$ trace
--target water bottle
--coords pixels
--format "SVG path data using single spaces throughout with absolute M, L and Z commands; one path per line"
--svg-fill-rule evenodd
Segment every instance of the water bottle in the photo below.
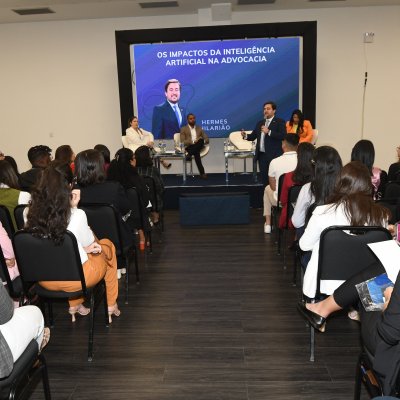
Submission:
M 225 139 L 224 141 L 224 150 L 226 153 L 227 149 L 227 143 Z
M 227 140 L 227 150 L 229 151 L 231 148 L 231 143 L 229 137 Z
M 160 138 L 158 145 L 158 146 L 160 150 L 161 153 L 162 151 L 162 141 Z

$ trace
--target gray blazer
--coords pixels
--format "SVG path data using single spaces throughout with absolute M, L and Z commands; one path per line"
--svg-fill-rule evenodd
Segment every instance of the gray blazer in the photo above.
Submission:
M 14 362 L 12 354 L 10 349 L 6 341 L 0 331 L 0 378 L 7 377 L 11 372 L 13 368 Z M 0 278 L 0 325 L 2 325 L 9 321 L 12 317 L 14 312 L 14 308 L 13 301 L 8 294 L 8 293 Z

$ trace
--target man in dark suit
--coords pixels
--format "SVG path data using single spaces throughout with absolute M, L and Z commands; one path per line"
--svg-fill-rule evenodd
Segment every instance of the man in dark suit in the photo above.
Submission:
M 165 91 L 166 101 L 162 104 L 154 107 L 152 121 L 152 132 L 155 138 L 160 139 L 172 139 L 175 133 L 180 132 L 180 128 L 185 125 L 186 119 L 185 110 L 179 106 L 180 92 L 180 82 L 175 79 L 169 79 L 165 85 Z
M 282 155 L 282 141 L 286 135 L 285 121 L 275 116 L 276 108 L 276 103 L 269 101 L 263 104 L 264 119 L 258 122 L 251 134 L 247 135 L 243 132 L 242 134 L 244 138 L 250 141 L 257 139 L 257 143 L 256 147 L 255 156 L 258 162 L 263 184 L 265 187 L 268 183 L 268 171 L 271 160 L 281 155 Z
M 201 126 L 196 126 L 196 119 L 194 114 L 190 113 L 187 117 L 188 124 L 180 129 L 180 141 L 184 144 L 186 152 L 188 153 L 189 160 L 193 155 L 202 180 L 207 178 L 204 168 L 202 164 L 200 153 L 205 144 L 209 144 L 209 140 L 207 135 L 204 131 Z

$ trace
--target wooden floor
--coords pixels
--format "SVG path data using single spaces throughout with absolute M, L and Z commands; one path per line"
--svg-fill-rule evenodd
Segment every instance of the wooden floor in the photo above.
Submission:
M 120 305 L 122 315 L 114 320 L 110 328 L 104 327 L 100 308 L 96 315 L 95 352 L 93 363 L 87 362 L 87 318 L 82 317 L 73 325 L 70 321 L 66 305 L 57 305 L 57 318 L 45 356 L 48 362 L 51 390 L 54 399 L 223 400 L 300 399 L 304 400 L 337 399 L 351 399 L 357 354 L 359 349 L 359 325 L 342 315 L 328 320 L 326 333 L 317 335 L 316 363 L 309 363 L 309 330 L 296 311 L 296 302 L 300 299 L 299 289 L 291 285 L 292 269 L 284 270 L 281 258 L 277 256 L 272 237 L 262 233 L 262 218 L 260 210 L 252 210 L 250 225 L 185 228 L 180 226 L 178 211 L 168 211 L 166 215 L 166 230 L 161 244 L 155 242 L 153 255 L 149 256 L 147 268 L 143 262 L 141 266 L 142 277 L 140 285 L 131 287 L 129 305 L 123 304 L 122 287 Z M 40 384 L 31 396 L 35 400 L 43 397 Z

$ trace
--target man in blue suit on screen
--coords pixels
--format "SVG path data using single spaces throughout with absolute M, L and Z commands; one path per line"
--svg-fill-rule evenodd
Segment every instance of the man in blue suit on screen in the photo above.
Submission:
M 258 122 L 251 134 L 247 135 L 243 131 L 242 134 L 243 138 L 250 141 L 257 139 L 257 143 L 256 147 L 255 156 L 258 162 L 263 184 L 265 187 L 268 183 L 268 171 L 270 162 L 275 158 L 282 155 L 282 140 L 284 139 L 286 132 L 285 121 L 282 119 L 275 116 L 276 108 L 277 108 L 275 103 L 271 101 L 267 101 L 263 106 L 264 119 Z
M 185 110 L 179 106 L 181 84 L 177 79 L 169 79 L 165 85 L 165 91 L 166 101 L 162 104 L 154 107 L 152 119 L 152 132 L 155 138 L 162 139 L 172 139 L 175 133 L 179 133 L 182 126 L 186 125 L 186 119 Z

